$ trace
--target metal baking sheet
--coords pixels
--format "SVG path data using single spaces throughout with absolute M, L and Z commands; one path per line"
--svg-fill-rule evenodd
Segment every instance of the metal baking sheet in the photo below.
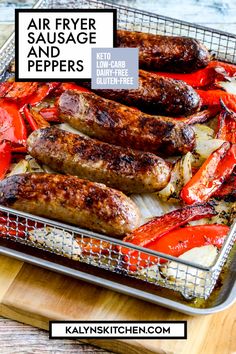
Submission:
M 166 289 L 154 286 L 132 278 L 126 278 L 122 275 L 117 274 L 77 262 L 67 260 L 63 257 L 49 254 L 45 251 L 32 249 L 31 247 L 17 244 L 14 242 L 7 242 L 0 239 L 0 254 L 18 259 L 25 262 L 81 280 L 119 292 L 161 306 L 190 315 L 203 315 L 212 314 L 226 309 L 232 305 L 235 301 L 236 289 L 236 256 L 231 263 L 223 284 L 215 297 L 214 291 L 206 303 L 210 304 L 203 307 L 195 307 L 194 303 L 186 301 L 179 295 Z
M 23 246 L 14 242 L 4 240 L 0 240 L 0 254 L 11 256 L 24 261 L 80 279 L 124 293 L 157 304 L 192 315 L 213 313 L 224 309 L 232 304 L 236 298 L 236 275 L 233 269 L 234 261 L 230 264 L 222 286 L 215 297 L 215 290 L 206 302 L 205 307 L 194 307 L 192 303 L 185 300 L 179 295 L 168 290 L 122 275 L 109 272 L 91 265 L 85 265 L 78 262 L 68 260 L 63 257 L 59 256 L 27 246 Z M 118 26 L 125 29 L 137 30 L 163 34 L 192 36 L 201 40 L 216 54 L 219 59 L 235 63 L 236 61 L 236 36 L 222 32 L 190 24 L 186 22 L 152 14 L 134 9 L 107 3 L 100 1 L 94 1 L 86 0 L 65 2 L 63 1 L 44 1 L 37 2 L 35 7 L 76 8 L 115 8 L 118 12 Z M 14 55 L 14 42 L 12 37 L 3 48 L 8 48 L 8 55 L 4 55 L 4 60 L 2 60 L 0 55 L 1 62 L 5 69 Z M 0 66 L 0 75 L 3 68 Z

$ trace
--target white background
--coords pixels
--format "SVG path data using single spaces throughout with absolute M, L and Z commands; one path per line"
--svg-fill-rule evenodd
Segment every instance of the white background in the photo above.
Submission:
M 68 79 L 91 78 L 91 48 L 102 47 L 113 47 L 113 13 L 93 12 L 45 12 L 28 12 L 24 12 L 19 14 L 19 79 Z M 35 32 L 34 39 L 41 32 L 46 33 L 48 30 L 43 31 L 39 30 L 31 29 L 27 31 L 27 27 L 33 17 L 36 24 L 38 19 L 44 17 L 50 19 L 50 28 L 51 32 L 55 32 L 55 18 L 61 17 L 77 19 L 78 18 L 94 18 L 96 21 L 95 25 L 96 29 L 96 44 L 75 44 L 71 42 L 67 44 L 49 44 L 52 46 L 58 46 L 61 53 L 56 59 L 69 60 L 83 60 L 84 70 L 80 72 L 60 72 L 59 66 L 53 73 L 49 67 L 46 72 L 36 72 L 34 66 L 28 73 L 28 61 L 27 56 L 32 45 L 28 43 L 28 32 Z M 80 32 L 90 32 L 82 30 L 74 31 L 71 25 L 71 31 L 75 35 Z M 58 29 L 58 32 L 64 32 L 65 36 L 70 33 L 70 30 L 64 30 Z M 41 42 L 38 45 L 34 44 L 34 49 L 41 45 L 43 48 L 47 46 Z M 49 60 L 45 56 L 41 59 Z M 29 59 L 35 60 L 33 56 Z M 92 28 L 91 32 L 95 32 Z
M 71 337 L 86 338 L 99 336 L 101 338 L 118 337 L 118 338 L 123 336 L 131 338 L 140 337 L 154 338 L 161 337 L 184 337 L 184 323 L 155 323 L 150 322 L 146 323 L 140 323 L 136 322 L 130 323 L 126 322 L 118 323 L 114 321 L 114 323 L 90 323 L 86 322 L 82 323 L 51 323 L 52 327 L 51 333 L 52 337 Z M 118 330 L 116 334 L 115 332 L 110 335 L 106 333 L 100 334 L 95 334 L 89 335 L 89 329 L 87 333 L 85 330 L 83 335 L 74 333 L 75 334 L 66 333 L 66 327 L 71 327 L 72 331 L 74 327 L 81 327 L 81 331 L 83 334 L 83 325 L 86 329 L 86 327 L 92 327 L 94 328 L 99 326 L 104 327 L 123 326 L 128 328 L 133 327 L 140 327 L 146 329 L 145 333 L 139 335 L 135 333 L 128 333 L 123 335 L 118 332 Z M 154 334 L 148 333 L 148 327 L 162 327 L 166 328 L 170 327 L 170 333 L 161 333 L 159 334 L 154 332 Z

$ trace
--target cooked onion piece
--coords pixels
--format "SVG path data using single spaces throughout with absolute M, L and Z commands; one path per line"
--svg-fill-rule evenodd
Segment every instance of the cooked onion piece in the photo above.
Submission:
M 191 152 L 189 152 L 185 155 L 175 163 L 174 167 L 172 170 L 171 174 L 171 178 L 168 184 L 164 189 L 159 192 L 158 193 L 158 194 L 163 201 L 174 200 L 178 200 L 179 198 L 179 194 L 183 186 L 191 179 L 192 175 L 192 165 L 194 161 L 194 158 Z
M 205 125 L 199 124 L 197 124 L 193 126 L 196 136 L 196 146 L 194 151 L 194 155 L 195 159 L 194 164 L 195 167 L 200 167 L 205 160 L 209 157 L 211 153 L 218 149 L 224 142 L 224 140 L 219 139 L 215 139 L 214 136 L 215 135 L 214 130 Z

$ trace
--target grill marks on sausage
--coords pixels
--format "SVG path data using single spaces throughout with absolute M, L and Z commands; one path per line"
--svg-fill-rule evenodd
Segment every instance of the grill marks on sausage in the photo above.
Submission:
M 11 176 L 0 182 L 0 204 L 20 210 L 33 213 L 37 215 L 58 219 L 67 222 L 96 231 L 103 232 L 113 235 L 123 235 L 138 226 L 140 216 L 138 209 L 132 200 L 124 195 L 123 193 L 107 187 L 105 185 L 80 179 L 76 177 L 41 173 L 34 174 L 24 174 Z
M 178 122 L 174 119 L 166 117 L 148 115 L 142 112 L 113 101 L 103 98 L 91 93 L 80 93 L 73 91 L 66 91 L 60 96 L 59 103 L 60 116 L 64 121 L 69 123 L 73 127 L 90 136 L 109 143 L 126 147 L 130 147 L 139 150 L 157 153 L 161 152 L 167 155 L 182 154 L 192 150 L 195 144 L 195 135 L 191 127 L 182 122 Z M 71 102 L 74 102 L 74 107 L 71 107 Z
M 206 66 L 210 60 L 210 54 L 204 45 L 195 39 L 187 37 L 178 37 L 158 35 L 148 33 L 127 31 L 123 30 L 117 30 L 117 47 L 139 47 L 139 61 L 140 67 L 146 69 L 179 72 L 190 72 Z
M 129 106 L 134 106 L 145 112 L 153 114 L 160 114 L 176 116 L 181 115 L 189 115 L 197 111 L 200 105 L 200 98 L 194 89 L 183 81 L 167 78 L 152 74 L 142 70 L 139 70 L 139 88 L 137 89 L 124 90 L 120 89 L 116 90 L 105 90 L 101 89 L 97 90 L 93 90 L 96 94 L 105 98 L 113 100 Z M 81 85 L 91 89 L 91 82 L 83 82 Z
M 116 188 L 130 193 L 156 191 L 164 188 L 168 182 L 170 175 L 170 168 L 164 160 L 151 153 L 143 152 L 108 144 L 92 139 L 60 130 L 54 127 L 34 131 L 28 139 L 28 150 L 30 154 L 41 162 L 47 164 L 57 171 L 66 173 L 89 179 L 93 181 L 101 182 Z M 51 134 L 55 139 L 53 144 L 50 139 Z

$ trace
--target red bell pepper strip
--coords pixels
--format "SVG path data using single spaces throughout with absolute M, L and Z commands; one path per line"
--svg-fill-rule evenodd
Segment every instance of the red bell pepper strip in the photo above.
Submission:
M 227 63 L 225 62 L 223 62 L 215 60 L 213 61 L 211 61 L 208 65 L 208 67 L 215 68 L 223 68 L 225 72 L 229 77 L 233 77 L 236 76 L 236 65 Z
M 39 113 L 32 109 L 31 111 L 30 111 L 32 115 L 34 120 L 36 123 L 38 127 L 38 129 L 49 127 L 50 125 Z
M 0 217 L 0 237 L 2 236 L 6 237 L 7 236 L 11 236 L 16 237 L 14 236 L 20 237 L 24 237 L 25 235 L 25 226 L 19 224 L 16 231 L 16 222 L 14 221 L 7 221 L 9 222 L 4 221 L 2 217 Z
M 38 129 L 38 126 L 33 117 L 28 107 L 24 105 L 23 110 L 25 118 L 29 124 L 32 130 L 33 131 Z
M 5 176 L 7 172 L 9 169 L 11 161 L 11 149 L 10 144 L 9 144 L 5 141 L 0 144 L 0 180 L 2 180 Z
M 213 196 L 216 198 L 223 199 L 227 201 L 236 201 L 236 172 L 232 174 L 227 181 L 223 183 L 221 187 L 215 192 Z
M 106 241 L 103 241 L 89 238 L 87 239 L 84 238 L 82 243 L 78 238 L 77 241 L 78 243 L 81 248 L 83 253 L 86 254 L 94 255 L 103 254 L 109 254 L 109 252 L 115 249 L 114 245 L 113 244 Z
M 25 146 L 21 146 L 23 147 L 12 147 L 11 150 L 12 153 L 27 153 L 27 147 Z
M 216 106 L 212 106 L 207 109 L 196 113 L 190 116 L 182 118 L 174 118 L 183 122 L 184 122 L 189 125 L 197 124 L 205 122 L 214 117 L 220 112 L 220 107 Z
M 38 87 L 38 83 L 36 82 L 13 82 L 11 87 L 6 94 L 5 97 L 16 100 L 25 99 L 25 98 L 30 96 L 36 92 Z
M 57 107 L 56 106 L 54 107 L 42 108 L 39 112 L 40 114 L 46 121 L 51 122 L 59 122 L 61 121 L 59 117 L 59 112 Z
M 220 224 L 208 224 L 204 225 L 187 226 L 170 232 L 156 242 L 150 243 L 147 248 L 169 254 L 173 256 L 177 257 L 189 250 L 195 247 L 199 247 L 210 244 L 213 245 L 219 249 L 221 248 L 228 233 L 229 233 L 230 227 Z
M 195 88 L 210 86 L 216 82 L 224 80 L 225 75 L 231 77 L 236 76 L 236 65 L 231 64 L 218 61 L 211 61 L 207 67 L 198 70 L 192 73 L 179 73 L 157 72 L 152 73 L 160 76 L 172 78 L 177 80 L 181 80 L 185 82 Z M 216 69 L 223 69 L 221 71 Z
M 54 82 L 42 84 L 35 82 L 7 82 L 0 84 L 0 96 L 8 98 L 16 101 L 20 108 L 26 104 L 35 105 L 40 102 L 61 84 L 58 82 Z
M 36 105 L 49 95 L 50 93 L 60 85 L 60 83 L 56 82 L 50 82 L 52 83 L 41 84 L 43 85 L 38 85 L 38 87 L 34 94 L 30 97 L 28 98 L 26 103 L 31 105 L 32 106 Z
M 55 89 L 61 85 L 61 83 L 59 82 L 49 82 L 47 83 L 49 87 L 49 93 L 50 93 L 55 90 Z
M 192 220 L 197 220 L 202 218 L 209 217 L 217 214 L 213 206 L 209 203 L 205 203 L 192 206 L 187 206 L 181 209 L 175 210 L 162 216 L 156 217 L 150 221 L 143 225 L 138 228 L 124 238 L 124 241 L 140 246 L 145 246 L 151 242 L 155 241 L 167 233 L 187 223 Z M 122 247 L 122 253 L 124 248 Z
M 26 238 L 28 232 L 32 230 L 36 227 L 39 228 L 43 227 L 43 224 L 39 223 L 35 224 L 36 223 L 32 221 L 28 221 L 26 225 L 17 223 L 16 220 L 12 219 L 0 214 L 0 236 L 6 237 L 9 236 L 18 237 L 22 237 Z M 17 225 L 17 230 L 16 228 Z
M 12 86 L 13 84 L 14 83 L 7 81 L 3 82 L 1 82 L 0 85 L 0 98 L 6 97 L 5 96 Z
M 199 95 L 201 98 L 202 102 L 202 106 L 221 106 L 221 99 L 227 107 L 235 112 L 236 112 L 236 95 L 228 93 L 222 90 L 210 90 L 206 91 L 202 90 L 196 90 Z
M 220 187 L 226 179 L 230 177 L 236 165 L 236 144 L 232 145 L 228 142 L 224 142 L 222 146 L 211 154 L 198 171 L 191 179 L 183 188 L 180 194 L 181 197 L 185 203 L 190 204 L 202 202 L 207 201 Z
M 1 225 L 0 223 L 0 237 L 5 237 L 10 236 L 14 237 L 16 236 L 20 237 L 24 237 L 24 232 L 18 229 L 18 231 L 14 230 L 10 228 L 5 225 Z
M 228 108 L 227 107 L 223 105 L 223 109 L 221 113 L 218 118 L 218 131 L 216 137 L 219 139 L 225 140 L 235 144 L 236 142 L 236 113 L 232 111 L 228 110 Z
M 30 110 L 28 106 L 27 108 L 26 105 L 23 109 L 24 114 L 26 119 L 30 125 L 33 131 L 39 129 L 49 127 L 50 125 L 39 113 L 33 110 Z
M 230 229 L 228 226 L 219 224 L 187 226 L 170 232 L 166 234 L 159 239 L 147 245 L 147 249 L 152 250 L 176 257 L 178 257 L 184 253 L 196 247 L 201 247 L 207 245 L 213 245 L 219 249 L 221 248 L 228 233 Z M 135 271 L 138 265 L 140 267 L 145 267 L 150 266 L 150 262 L 157 263 L 162 263 L 167 261 L 166 259 L 160 258 L 143 253 L 138 253 L 137 251 L 131 255 L 133 257 L 127 256 L 124 257 L 125 261 L 129 263 L 129 270 Z
M 202 123 L 206 122 L 217 115 L 218 114 L 220 110 L 218 106 L 212 106 L 214 107 L 209 107 L 208 109 L 195 114 L 187 118 L 187 124 L 190 125 Z
M 183 81 L 195 88 L 208 86 L 214 83 L 216 79 L 216 77 L 220 75 L 215 71 L 214 67 L 205 67 L 207 68 L 200 69 L 192 73 L 179 73 L 159 72 L 154 72 L 152 73 L 157 75 Z M 223 79 L 221 75 L 221 82 L 222 80 Z
M 9 101 L 10 100 L 0 98 L 0 141 L 5 140 L 9 141 L 15 145 L 26 145 L 27 134 L 26 127 L 23 119 L 18 109 L 17 105 L 13 102 Z
M 75 84 L 73 83 L 62 83 L 59 88 L 62 92 L 68 90 L 76 90 L 82 92 L 92 92 L 86 88 L 83 87 Z

